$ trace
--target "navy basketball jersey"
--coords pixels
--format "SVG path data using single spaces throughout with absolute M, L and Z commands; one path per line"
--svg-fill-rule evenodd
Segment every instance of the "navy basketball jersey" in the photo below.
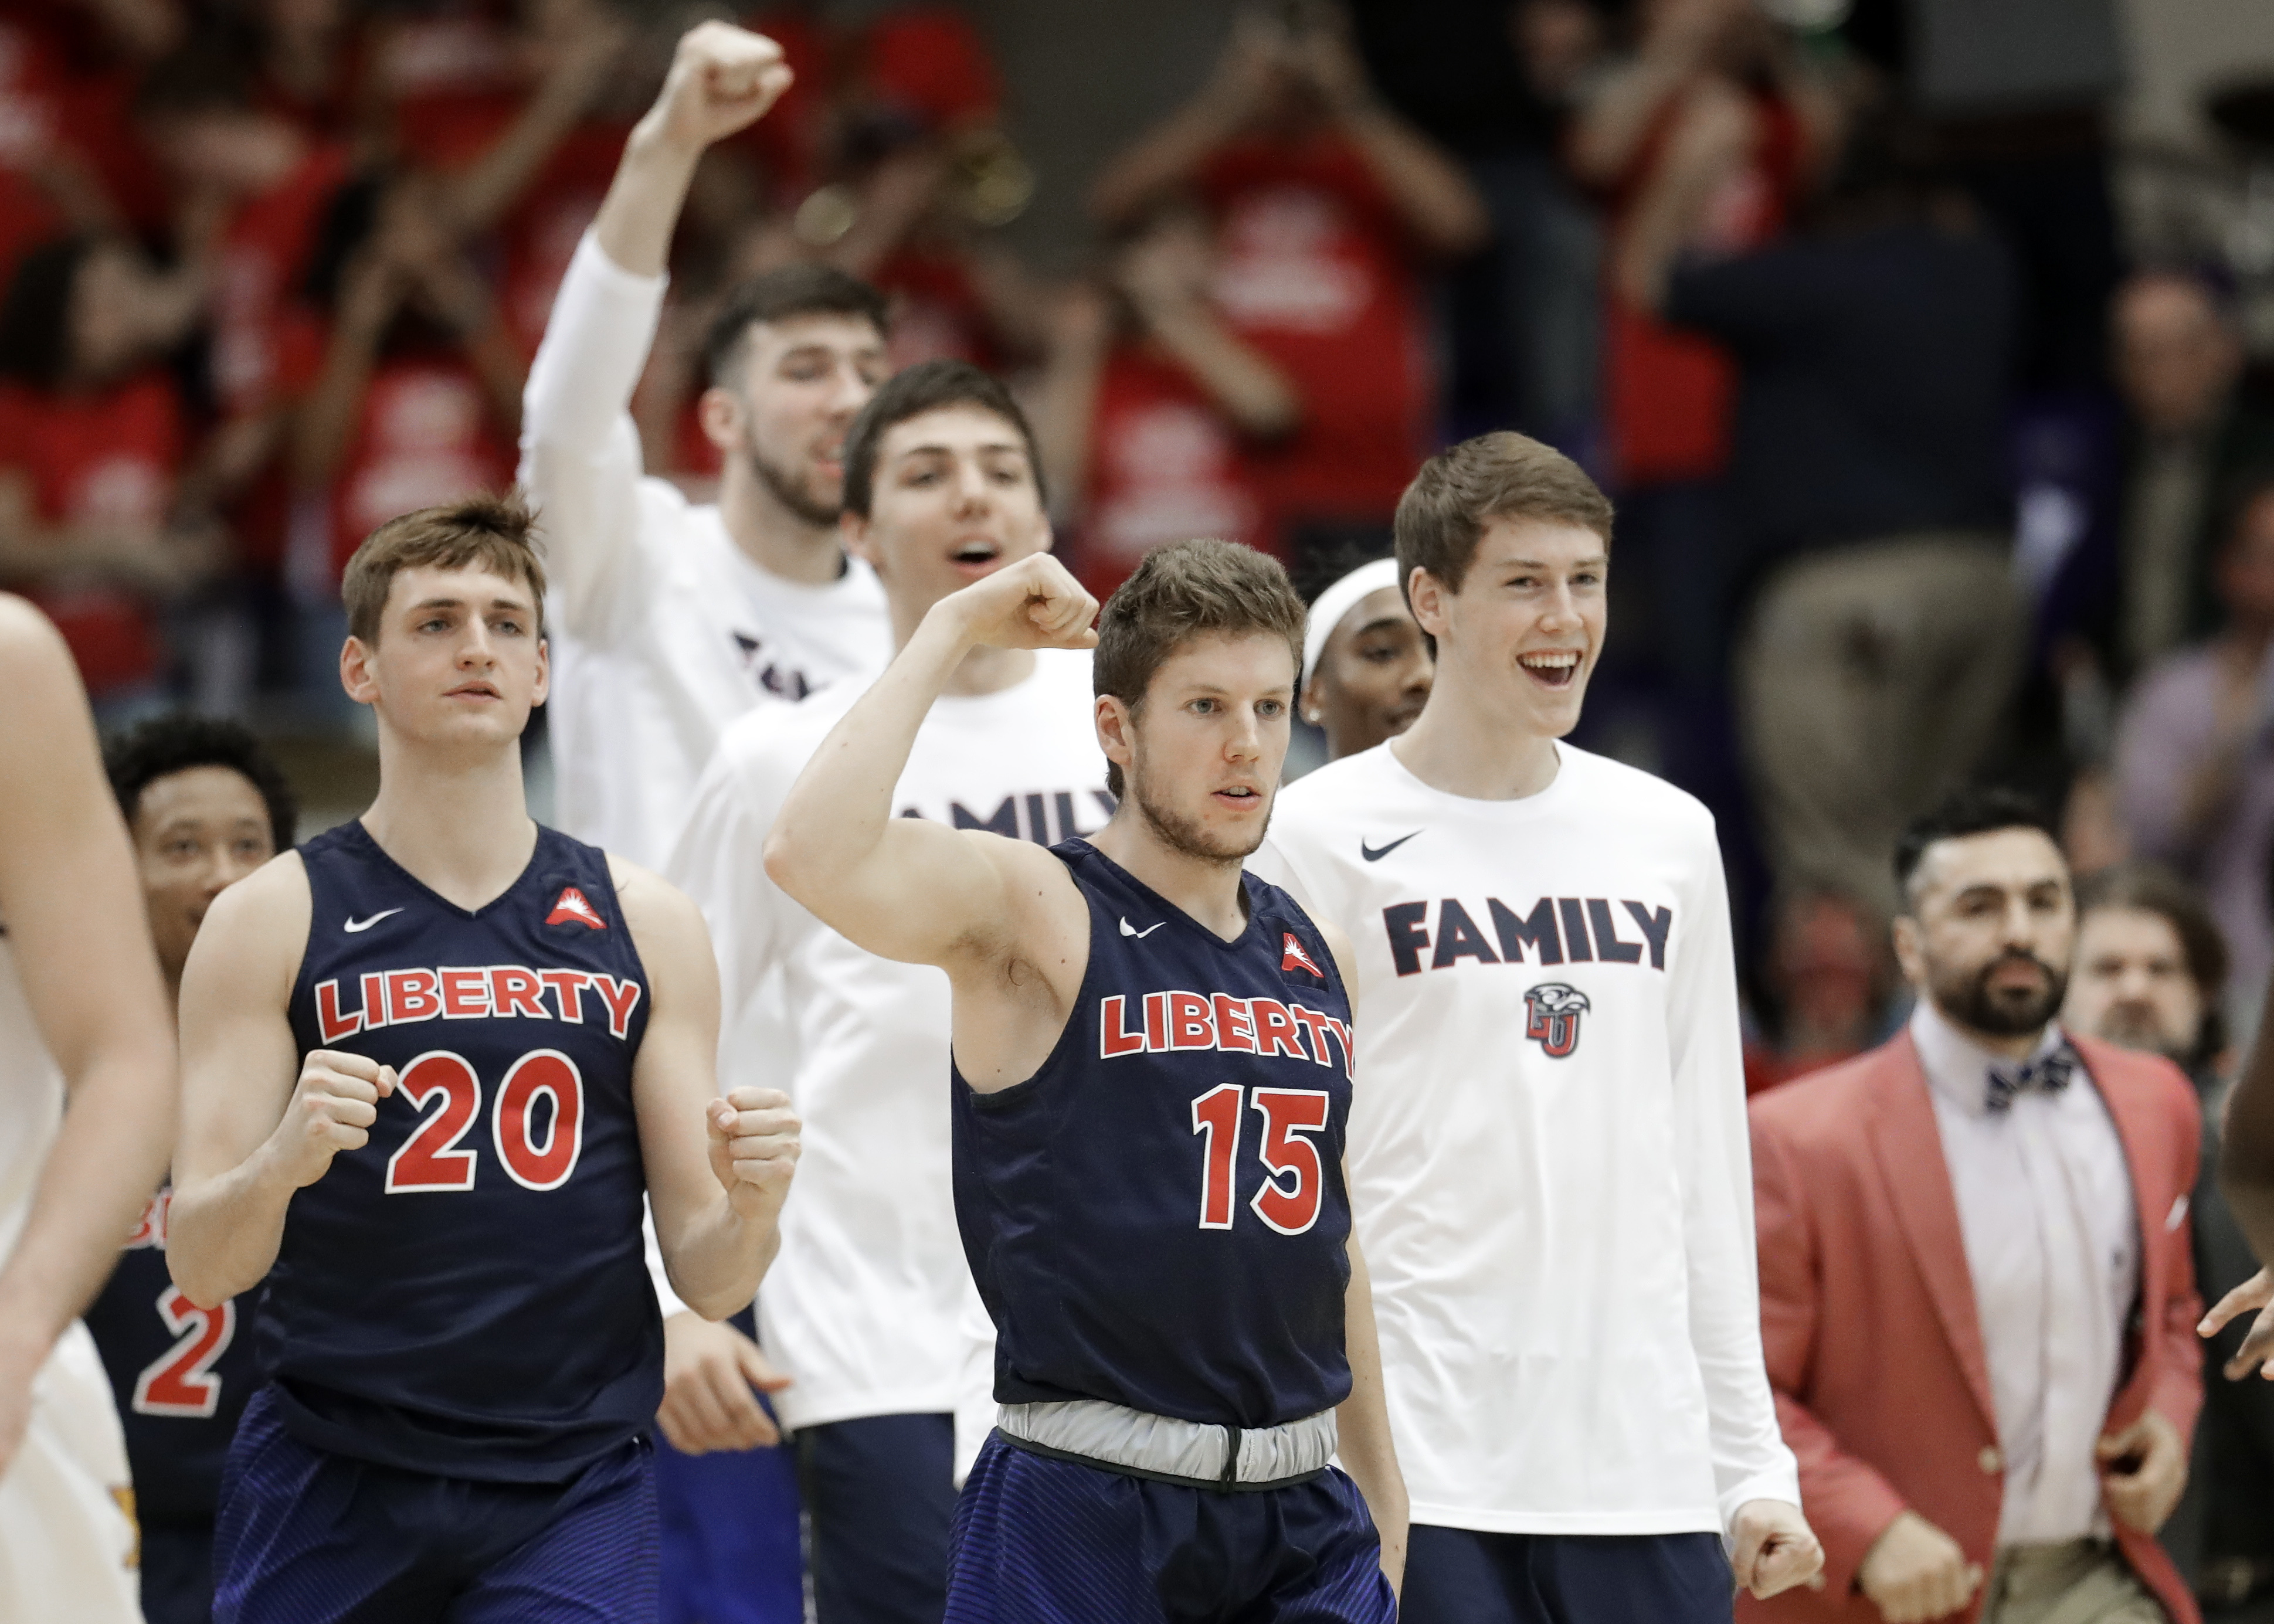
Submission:
M 319 1448 L 407 1469 L 488 1480 L 561 1481 L 651 1425 L 663 1390 L 661 1320 L 642 1257 L 644 1173 L 632 1094 L 632 1067 L 648 1019 L 647 985 L 600 850 L 542 828 L 528 868 L 504 893 L 476 913 L 456 907 L 407 874 L 353 821 L 302 846 L 314 912 L 290 1014 L 299 1049 L 352 1052 L 395 1067 L 399 1079 L 362 1149 L 338 1154 L 325 1176 L 295 1194 L 258 1322 L 257 1350 L 294 1434 Z
M 208 1312 L 190 1302 L 170 1279 L 164 1252 L 171 1189 L 156 1193 L 132 1234 L 110 1278 L 84 1316 L 110 1378 L 126 1443 L 139 1520 L 147 1524 L 193 1525 L 210 1522 L 215 1513 L 222 1468 L 239 1418 L 256 1380 L 250 1323 L 261 1297 L 259 1287 Z
M 996 1398 L 1009 1404 L 1091 1397 L 1193 1422 L 1246 1428 L 1279 1425 L 1337 1405 L 1351 1390 L 1344 1336 L 1350 1213 L 1341 1167 L 1350 1095 L 1350 1006 L 1317 927 L 1284 891 L 1246 874 L 1246 930 L 1224 942 L 1080 838 L 1052 846 L 1089 904 L 1091 950 L 1082 987 L 1057 1046 L 1031 1079 L 985 1094 L 954 1076 L 953 1149 L 958 1217 L 974 1276 L 998 1331 Z

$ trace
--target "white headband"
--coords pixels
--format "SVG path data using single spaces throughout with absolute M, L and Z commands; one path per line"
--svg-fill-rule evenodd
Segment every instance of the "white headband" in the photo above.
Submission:
M 1382 558 L 1360 566 L 1321 591 L 1310 607 L 1306 631 L 1302 676 L 1306 684 L 1312 680 L 1329 639 L 1342 620 L 1366 598 L 1382 588 L 1399 586 L 1401 578 L 1396 558 Z

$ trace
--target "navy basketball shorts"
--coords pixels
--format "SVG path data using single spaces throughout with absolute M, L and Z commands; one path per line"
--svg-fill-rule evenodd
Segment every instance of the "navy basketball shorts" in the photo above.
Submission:
M 1409 1624 L 1732 1624 L 1735 1582 L 1719 1536 L 1709 1532 L 1634 1536 L 1498 1534 L 1417 1523 L 1410 1529 L 1401 1616 Z
M 945 1624 L 1157 1624 L 1204 1620 L 1250 1624 L 1395 1624 L 1397 1601 L 1380 1568 L 1379 1538 L 1362 1498 L 1350 1478 L 1332 1469 L 1305 1483 L 1278 1489 L 1222 1492 L 1150 1480 L 1022 1450 L 997 1432 L 984 1444 L 957 1505 L 951 1548 Z
M 267 1387 L 247 1403 L 223 1471 L 215 1544 L 215 1624 L 653 1624 L 658 1613 L 659 1527 L 651 1444 L 636 1438 L 563 1484 L 506 1484 L 454 1478 L 380 1466 L 310 1447 L 289 1434 Z
M 809 1531 L 809 1574 L 817 1624 L 938 1624 L 944 1605 L 951 1523 L 955 1511 L 953 1417 L 943 1412 L 866 1417 L 803 1427 L 796 1432 L 800 1485 Z

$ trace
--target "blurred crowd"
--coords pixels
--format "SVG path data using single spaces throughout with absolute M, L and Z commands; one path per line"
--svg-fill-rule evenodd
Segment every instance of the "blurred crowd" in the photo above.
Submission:
M 1088 178 L 1088 237 L 1045 264 L 1011 247 L 1037 181 L 981 21 L 953 4 L 778 5 L 741 19 L 781 42 L 797 84 L 776 112 L 706 156 L 674 243 L 665 326 L 634 405 L 647 467 L 705 493 L 719 455 L 696 422 L 703 334 L 725 292 L 755 271 L 803 259 L 851 271 L 890 295 L 893 364 L 960 356 L 1013 380 L 1035 418 L 1061 552 L 1103 592 L 1162 540 L 1216 534 L 1276 553 L 1312 591 L 1386 548 L 1396 500 L 1427 448 L 1489 427 L 1519 427 L 1581 457 L 1619 503 L 1615 633 L 1580 741 L 1680 782 L 1718 814 L 1747 938 L 1759 1086 L 1864 1048 L 1895 1019 L 1886 853 L 1902 824 L 1966 778 L 2007 780 L 2056 808 L 2080 874 L 2150 859 L 2202 888 L 2231 954 L 2213 1003 L 2252 1010 L 2274 959 L 2274 398 L 2254 380 L 2234 278 L 2218 262 L 2125 255 L 2111 201 L 2105 103 L 2124 70 L 2113 4 L 1940 6 L 1900 0 L 1279 0 L 1231 9 L 1219 58 L 1181 102 Z M 64 628 L 106 722 L 184 704 L 286 733 L 351 730 L 335 675 L 341 563 L 380 519 L 512 481 L 525 373 L 563 271 L 691 11 L 660 0 L 14 0 L 0 20 L 0 581 L 31 596 Z

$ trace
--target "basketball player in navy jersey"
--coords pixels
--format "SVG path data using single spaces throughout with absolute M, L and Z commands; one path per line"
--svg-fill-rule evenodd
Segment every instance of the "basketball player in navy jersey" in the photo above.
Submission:
M 785 1099 L 754 1088 L 712 1099 L 718 993 L 706 935 L 694 906 L 651 875 L 531 822 L 524 808 L 518 739 L 548 677 L 540 616 L 544 580 L 523 508 L 483 498 L 390 521 L 348 565 L 343 685 L 377 714 L 382 779 L 373 808 L 222 892 L 207 914 L 182 980 L 184 1116 L 168 1248 L 172 1276 L 192 1304 L 209 1309 L 267 1276 L 255 1336 L 265 1385 L 247 1405 L 224 1474 L 215 1538 L 218 1620 L 636 1620 L 655 1616 L 657 1527 L 648 1433 L 662 1388 L 662 1327 L 642 1257 L 641 1196 L 649 1196 L 673 1287 L 697 1312 L 722 1316 L 749 1299 L 772 1253 L 797 1143 Z
M 128 1237 L 111 1276 L 84 1317 L 112 1382 L 132 1470 L 138 1523 L 139 1598 L 147 1624 L 207 1624 L 211 1618 L 214 1521 L 222 1466 L 254 1381 L 251 1320 L 257 1295 L 202 1311 L 189 1303 L 168 1275 L 165 1250 L 170 1187 L 161 1187 Z M 281 769 L 247 728 L 226 719 L 178 714 L 155 718 L 105 741 L 104 765 L 127 827 L 169 1005 L 177 1000 L 182 972 L 202 920 L 221 891 L 293 845 L 296 813 L 293 793 Z
M 791 792 L 766 846 L 774 880 L 840 933 L 881 956 L 945 969 L 953 992 L 953 1150 L 958 1215 L 972 1270 L 998 1329 L 998 1422 L 959 1500 L 950 1568 L 948 1620 L 1390 1620 L 1403 1553 L 1406 1504 L 1383 1410 L 1367 1274 L 1351 1229 L 1341 1160 L 1351 1083 L 1343 944 L 1241 866 L 1262 838 L 1286 747 L 1304 613 L 1277 564 L 1241 546 L 1195 541 L 1156 551 L 1116 595 L 1094 634 L 1095 601 L 1048 555 L 1029 556 L 934 605 L 892 665 L 835 728 Z M 1050 847 L 895 816 L 889 798 L 924 715 L 967 654 L 980 648 L 1095 647 L 1096 725 L 1119 806 L 1104 830 Z

